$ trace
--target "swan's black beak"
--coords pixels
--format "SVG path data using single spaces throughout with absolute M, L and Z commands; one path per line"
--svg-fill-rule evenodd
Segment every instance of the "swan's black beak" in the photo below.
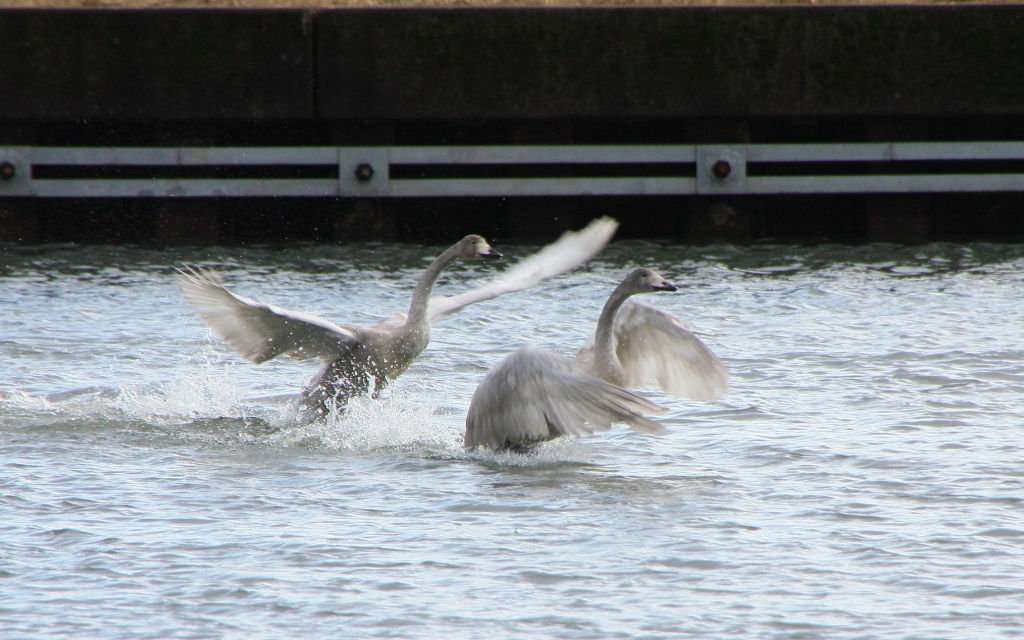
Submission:
M 672 292 L 677 291 L 677 287 L 666 281 L 663 281 L 662 283 L 651 288 L 657 291 L 665 291 Z
M 491 248 L 488 248 L 488 252 L 480 254 L 480 258 L 501 258 L 502 256 L 501 254 L 495 251 Z

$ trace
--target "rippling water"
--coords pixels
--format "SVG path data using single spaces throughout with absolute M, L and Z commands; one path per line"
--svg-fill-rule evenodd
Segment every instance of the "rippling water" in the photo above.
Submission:
M 190 252 L 98 247 L 0 248 L 0 636 L 142 638 L 534 637 L 539 638 L 981 638 L 1024 637 L 1024 247 L 988 245 L 683 247 L 619 241 L 586 268 L 523 293 L 475 305 L 437 324 L 429 348 L 383 400 L 357 402 L 347 416 L 301 429 L 288 422 L 290 402 L 317 365 L 285 361 L 253 366 L 233 355 L 190 313 L 172 279 L 172 266 L 187 262 L 217 267 L 239 293 L 350 323 L 369 323 L 403 309 L 415 280 L 437 247 L 390 246 L 218 249 Z M 571 354 L 590 332 L 610 288 L 633 266 L 652 266 L 682 289 L 643 297 L 695 326 L 733 372 L 732 391 L 720 402 L 700 404 L 649 394 L 670 409 L 664 436 L 643 436 L 621 427 L 592 437 L 547 443 L 536 456 L 464 454 L 460 440 L 468 401 L 486 369 L 523 341 Z M 439 293 L 457 293 L 488 276 L 495 264 L 458 265 L 440 282 Z M 526 255 L 531 247 L 498 247 L 512 256 Z

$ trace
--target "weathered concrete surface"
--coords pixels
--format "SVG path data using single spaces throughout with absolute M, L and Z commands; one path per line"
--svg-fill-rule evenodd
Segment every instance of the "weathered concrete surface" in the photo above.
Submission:
M 336 11 L 317 14 L 319 115 L 338 118 L 485 118 L 871 116 L 989 114 L 1024 113 L 1024 6 L 929 7 L 884 7 L 776 8 L 660 8 L 588 10 L 504 10 Z
M 314 116 L 311 42 L 303 12 L 226 11 L 64 11 L 0 10 L 0 41 L 4 52 L 0 59 L 0 84 L 4 95 L 0 102 L 0 119 L 141 119 L 310 118 Z
M 478 9 L 357 9 L 315 12 L 238 10 L 68 11 L 0 10 L 0 84 L 5 90 L 0 120 L 178 120 L 226 119 L 355 120 L 653 118 L 872 117 L 1006 116 L 1024 114 L 1024 5 L 942 6 L 542 8 Z

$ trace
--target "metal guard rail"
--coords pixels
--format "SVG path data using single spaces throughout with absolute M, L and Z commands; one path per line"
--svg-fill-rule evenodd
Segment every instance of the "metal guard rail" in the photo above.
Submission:
M 221 147 L 144 148 L 0 147 L 0 196 L 77 197 L 257 197 L 261 196 L 394 197 L 769 194 L 1024 191 L 1024 141 L 904 143 L 701 145 L 366 147 Z

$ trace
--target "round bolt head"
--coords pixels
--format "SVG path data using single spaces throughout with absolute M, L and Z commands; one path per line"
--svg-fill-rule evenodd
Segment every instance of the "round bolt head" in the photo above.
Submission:
M 711 170 L 714 176 L 719 179 L 723 179 L 729 176 L 731 172 L 731 165 L 727 160 L 721 159 L 712 164 Z
M 0 162 L 0 179 L 8 181 L 14 178 L 15 174 L 15 168 L 14 164 L 8 161 Z
M 362 182 L 367 182 L 372 179 L 374 172 L 373 167 L 369 164 L 364 163 L 358 165 L 355 170 L 354 174 L 357 179 Z

